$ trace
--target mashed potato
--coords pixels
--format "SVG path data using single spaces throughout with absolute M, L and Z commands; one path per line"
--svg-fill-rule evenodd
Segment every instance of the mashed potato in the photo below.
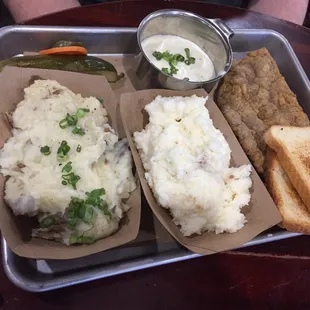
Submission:
M 67 244 L 72 243 L 69 239 L 73 232 L 78 236 L 84 235 L 78 244 L 85 240 L 92 241 L 109 235 L 117 230 L 119 221 L 128 207 L 122 202 L 136 187 L 134 178 L 132 174 L 132 159 L 128 148 L 127 141 L 118 141 L 118 136 L 108 123 L 107 113 L 98 99 L 93 97 L 84 98 L 56 82 L 51 80 L 38 80 L 25 90 L 25 98 L 18 105 L 12 116 L 13 136 L 5 144 L 0 154 L 1 173 L 9 178 L 5 186 L 5 199 L 16 215 L 38 216 L 39 222 L 49 215 L 51 222 L 56 222 L 52 226 L 45 224 L 42 229 L 34 230 L 34 235 L 50 239 L 56 239 Z M 75 218 L 71 219 L 74 223 L 69 230 L 66 225 L 70 220 L 68 209 L 73 197 L 78 199 L 85 200 L 89 192 L 98 189 L 104 189 L 105 193 L 97 197 L 96 203 L 86 205 L 88 212 L 82 205 L 81 210 L 77 210 L 78 204 L 74 205 Z M 73 133 L 74 126 L 61 127 L 59 122 L 69 115 L 74 116 L 80 108 L 85 110 L 78 119 L 77 124 L 84 132 L 84 134 Z M 71 149 L 63 158 L 59 158 L 59 150 L 63 140 Z M 72 176 L 63 177 L 73 172 L 79 179 L 74 186 L 70 184 Z M 62 171 L 67 163 L 71 163 L 72 170 Z M 48 145 L 50 152 L 43 154 L 41 148 Z M 104 204 L 105 212 L 99 210 Z M 86 240 L 84 236 L 91 237 Z
M 183 236 L 189 236 L 193 234 L 200 234 L 206 231 L 218 233 L 228 232 L 234 233 L 243 227 L 246 221 L 245 216 L 240 212 L 241 208 L 249 203 L 250 199 L 249 190 L 252 184 L 250 176 L 251 166 L 247 165 L 236 168 L 229 168 L 231 151 L 229 146 L 222 133 L 214 127 L 205 104 L 206 99 L 195 96 L 189 97 L 156 97 L 154 101 L 147 105 L 145 109 L 149 115 L 149 122 L 143 131 L 134 133 L 134 140 L 138 149 L 146 172 L 145 176 L 149 185 L 152 189 L 156 199 L 161 206 L 170 210 L 175 224 L 180 225 Z

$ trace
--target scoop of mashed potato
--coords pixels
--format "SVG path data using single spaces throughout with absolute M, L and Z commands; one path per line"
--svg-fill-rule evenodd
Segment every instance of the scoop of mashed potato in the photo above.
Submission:
M 189 236 L 193 234 L 200 234 L 206 231 L 214 232 L 217 234 L 225 232 L 234 233 L 243 227 L 246 222 L 245 216 L 240 210 L 250 202 L 250 189 L 252 182 L 250 177 L 251 165 L 244 165 L 238 168 L 230 168 L 231 150 L 222 133 L 214 127 L 205 104 L 206 99 L 194 95 L 191 97 L 165 97 L 157 96 L 154 101 L 147 105 L 145 109 L 149 115 L 149 122 L 143 131 L 134 133 L 134 140 L 136 144 L 145 169 L 145 177 L 152 190 L 157 201 L 161 206 L 170 210 L 175 224 L 180 225 L 183 236 Z
M 50 229 L 33 230 L 33 236 L 59 240 L 70 245 L 69 238 L 73 232 L 96 240 L 110 235 L 118 229 L 119 222 L 128 208 L 123 202 L 136 187 L 135 179 L 132 173 L 132 160 L 127 141 L 123 140 L 119 141 L 117 134 L 108 123 L 107 111 L 96 97 L 85 98 L 52 80 L 37 80 L 30 87 L 26 88 L 24 100 L 19 103 L 12 116 L 13 135 L 5 144 L 0 153 L 1 174 L 9 177 L 5 186 L 5 199 L 16 215 L 37 216 L 39 220 L 47 216 L 52 216 L 57 223 Z M 92 209 L 94 219 L 86 223 L 79 219 L 74 228 L 67 229 L 68 215 L 68 209 L 73 197 L 84 200 L 89 192 L 100 188 L 104 189 L 103 199 L 106 205 L 106 214 L 96 207 Z M 74 115 L 80 110 L 84 110 L 85 114 L 78 119 L 78 124 L 85 133 L 76 135 L 69 126 L 62 128 L 59 122 L 70 115 Z M 70 150 L 63 160 L 58 157 L 59 150 L 62 142 L 66 142 Z M 64 175 L 69 176 L 73 173 L 79 178 L 75 188 L 63 179 Z M 46 156 L 40 149 L 47 145 L 50 151 Z M 64 172 L 64 167 L 71 163 L 72 168 Z M 56 232 L 52 233 L 53 228 Z

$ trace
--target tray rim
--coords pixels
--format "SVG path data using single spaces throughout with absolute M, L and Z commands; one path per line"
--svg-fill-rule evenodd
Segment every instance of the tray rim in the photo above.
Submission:
M 76 275 L 76 279 L 66 280 L 66 276 L 57 277 L 53 284 L 40 284 L 34 281 L 32 281 L 21 276 L 13 270 L 8 262 L 8 254 L 10 250 L 7 246 L 5 239 L 2 236 L 1 240 L 2 248 L 2 254 L 3 266 L 5 273 L 12 283 L 24 290 L 30 292 L 39 293 L 67 287 L 113 276 L 124 274 L 130 272 L 137 271 L 191 259 L 200 257 L 204 255 L 191 252 L 183 247 L 181 251 L 174 251 L 157 255 L 155 259 L 145 258 L 134 259 L 128 262 L 120 264 L 112 264 L 103 271 L 97 272 L 100 267 L 95 268 L 91 271 L 91 275 L 89 276 L 90 272 L 85 270 L 73 272 L 71 273 Z M 269 238 L 265 236 L 258 236 L 241 247 L 231 250 L 234 250 L 257 245 L 291 238 L 304 235 L 300 233 L 294 233 L 286 231 L 280 231 L 272 234 Z M 117 265 L 120 270 L 112 273 L 113 265 Z M 12 252 L 11 255 L 17 255 Z M 123 269 L 119 267 L 123 265 Z
M 91 276 L 87 276 L 88 272 L 83 269 L 80 271 L 72 272 L 76 279 L 67 280 L 65 276 L 57 277 L 52 284 L 38 283 L 25 278 L 13 270 L 9 261 L 9 255 L 15 255 L 7 246 L 5 239 L 1 236 L 3 266 L 5 273 L 12 283 L 24 290 L 30 292 L 43 292 L 70 286 L 91 281 L 125 273 L 177 262 L 183 261 L 194 258 L 201 257 L 202 255 L 191 252 L 185 249 L 171 251 L 157 255 L 155 259 L 147 258 L 132 259 L 131 261 L 117 265 L 119 270 L 110 271 L 115 264 L 109 265 L 105 270 L 97 271 L 100 267 L 94 268 L 91 272 Z M 136 33 L 137 27 L 86 27 L 80 26 L 76 27 L 72 26 L 42 26 L 20 25 L 11 25 L 0 28 L 0 38 L 11 32 L 25 32 L 30 31 L 51 32 L 60 31 L 63 33 L 70 33 L 74 32 L 87 33 L 91 30 L 97 33 L 113 33 L 117 32 L 128 33 Z M 288 40 L 280 33 L 271 29 L 253 29 L 233 28 L 234 34 L 248 34 L 260 32 L 275 36 L 285 44 L 294 62 L 307 85 L 310 87 L 310 82 L 295 53 Z M 301 233 L 296 233 L 280 230 L 271 234 L 261 235 L 256 237 L 238 249 L 241 248 L 277 241 L 302 235 Z M 122 269 L 118 266 L 124 265 Z

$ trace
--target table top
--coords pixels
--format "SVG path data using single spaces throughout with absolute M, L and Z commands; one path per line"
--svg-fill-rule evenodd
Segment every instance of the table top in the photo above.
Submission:
M 122 275 L 55 291 L 40 294 L 28 293 L 16 287 L 6 278 L 3 269 L 0 269 L 0 309 L 29 309 L 33 310 L 66 309 L 148 309 L 204 309 L 214 306 L 226 309 L 310 309 L 310 295 L 308 291 L 310 284 L 310 239 L 306 236 L 299 237 L 234 251 L 230 251 L 187 261 Z M 289 40 L 308 76 L 310 76 L 310 35 L 309 29 L 261 14 L 235 8 L 208 4 L 200 2 L 155 0 L 153 1 L 123 1 L 119 3 L 109 3 L 74 9 L 39 18 L 25 23 L 31 25 L 107 26 L 116 26 L 135 27 L 148 13 L 161 8 L 178 8 L 198 13 L 208 18 L 222 18 L 233 28 L 273 29 L 281 33 Z

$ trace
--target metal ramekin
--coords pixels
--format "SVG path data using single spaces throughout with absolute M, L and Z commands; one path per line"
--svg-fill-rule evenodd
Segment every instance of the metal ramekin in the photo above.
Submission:
M 140 24 L 137 33 L 137 39 L 141 52 L 138 58 L 139 64 L 137 68 L 137 75 L 144 80 L 147 76 L 154 80 L 156 77 L 161 87 L 177 90 L 187 90 L 208 85 L 213 85 L 227 73 L 231 66 L 232 60 L 232 50 L 230 44 L 229 39 L 233 32 L 224 22 L 218 19 L 207 19 L 192 13 L 180 10 L 171 10 L 169 9 L 156 11 L 145 17 Z M 213 63 L 215 68 L 216 76 L 211 80 L 195 82 L 187 79 L 182 80 L 168 75 L 164 73 L 152 64 L 142 49 L 141 42 L 148 37 L 156 34 L 178 35 L 195 43 L 203 49 L 208 55 Z

